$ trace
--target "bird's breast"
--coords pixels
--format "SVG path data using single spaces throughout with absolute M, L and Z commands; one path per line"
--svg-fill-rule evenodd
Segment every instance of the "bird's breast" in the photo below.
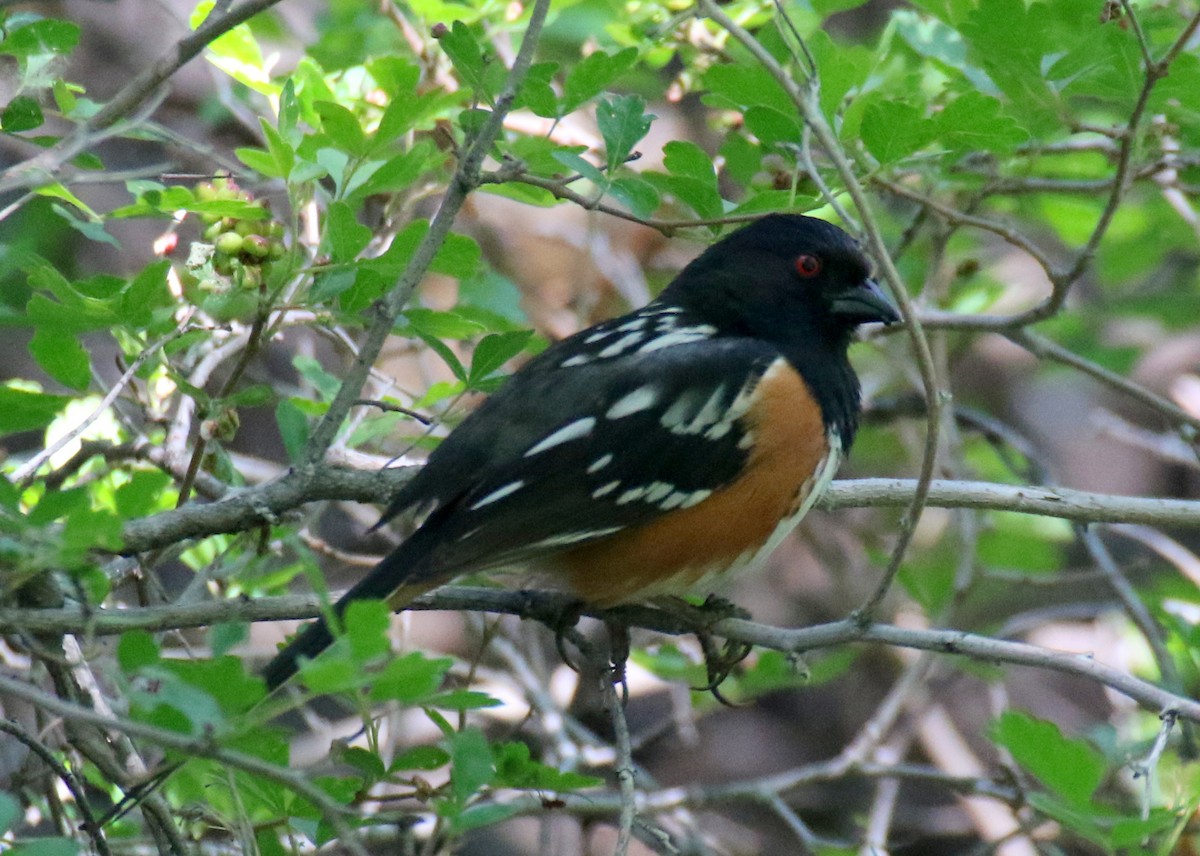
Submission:
M 608 605 L 697 590 L 732 572 L 754 564 L 768 555 L 801 519 L 833 476 L 840 461 L 841 443 L 836 433 L 828 434 L 819 406 L 799 374 L 782 357 L 767 370 L 755 388 L 749 408 L 741 420 L 751 444 L 742 473 L 694 506 L 668 511 L 653 520 L 559 554 L 551 562 L 553 575 L 564 577 L 569 589 L 589 603 Z

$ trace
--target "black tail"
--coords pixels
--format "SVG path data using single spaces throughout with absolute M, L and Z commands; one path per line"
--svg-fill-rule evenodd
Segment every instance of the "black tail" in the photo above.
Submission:
M 384 558 L 364 577 L 342 596 L 333 607 L 334 614 L 340 619 L 350 603 L 357 600 L 376 599 L 387 600 L 394 610 L 399 612 L 419 595 L 441 583 L 443 579 L 429 580 L 416 571 L 421 566 L 413 560 L 415 551 L 408 549 L 411 539 Z M 265 667 L 262 674 L 269 692 L 275 690 L 298 672 L 300 657 L 314 658 L 332 644 L 334 637 L 325 619 L 321 618 L 309 624 L 282 649 Z
M 295 675 L 298 670 L 298 658 L 303 657 L 314 658 L 332 643 L 333 637 L 324 618 L 309 624 L 274 657 L 263 670 L 262 675 L 266 683 L 268 692 L 273 691 Z

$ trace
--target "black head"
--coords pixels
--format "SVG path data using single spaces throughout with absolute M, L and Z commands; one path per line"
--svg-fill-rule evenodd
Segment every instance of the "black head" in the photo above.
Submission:
M 895 307 L 870 277 L 870 265 L 855 241 L 843 230 L 825 221 L 800 215 L 769 215 L 715 243 L 691 263 L 665 291 L 662 299 L 686 306 L 722 331 L 769 339 L 787 353 L 787 344 L 815 338 L 835 347 L 847 347 L 854 328 L 868 322 L 892 323 L 900 319 Z
M 748 336 L 770 342 L 798 369 L 820 402 L 827 426 L 838 431 L 847 450 L 855 433 L 860 408 L 858 381 L 846 355 L 855 327 L 868 322 L 894 323 L 900 319 L 896 308 L 871 278 L 869 263 L 855 241 L 839 227 L 811 217 L 780 214 L 765 217 L 714 244 L 687 267 L 661 295 L 663 301 L 681 305 L 725 335 Z

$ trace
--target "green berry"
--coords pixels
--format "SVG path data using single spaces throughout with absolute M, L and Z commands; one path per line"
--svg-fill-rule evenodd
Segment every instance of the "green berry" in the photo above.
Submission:
M 245 242 L 245 238 L 235 232 L 224 232 L 217 237 L 215 241 L 215 247 L 218 252 L 227 256 L 233 256 L 243 251 Z
M 260 235 L 251 234 L 245 237 L 242 244 L 241 251 L 250 256 L 257 259 L 266 258 L 270 251 L 270 245 L 267 239 Z
M 203 234 L 204 239 L 209 242 L 215 242 L 219 236 L 224 232 L 219 221 L 216 222 L 212 222 L 205 230 Z

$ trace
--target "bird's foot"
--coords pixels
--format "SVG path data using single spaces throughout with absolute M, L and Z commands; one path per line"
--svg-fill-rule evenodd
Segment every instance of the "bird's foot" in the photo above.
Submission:
M 729 639 L 719 644 L 711 629 L 721 621 L 730 618 L 750 618 L 750 613 L 725 598 L 710 594 L 702 604 L 696 605 L 679 598 L 669 598 L 663 607 L 686 621 L 697 639 L 705 660 L 706 684 L 692 689 L 709 692 L 721 703 L 727 706 L 735 706 L 720 692 L 720 687 L 738 665 L 751 653 L 753 645 Z

